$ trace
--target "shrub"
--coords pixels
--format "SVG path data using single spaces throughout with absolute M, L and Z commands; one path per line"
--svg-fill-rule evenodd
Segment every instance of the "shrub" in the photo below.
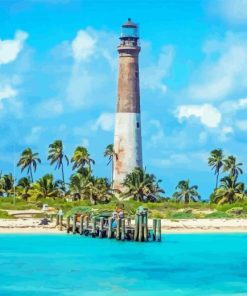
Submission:
M 234 207 L 226 211 L 227 214 L 232 215 L 236 215 L 236 216 L 244 214 L 244 212 L 245 212 L 243 207 Z
M 173 212 L 169 214 L 169 218 L 172 219 L 191 219 L 195 218 L 193 214 L 192 213 L 180 212 Z
M 205 215 L 205 218 L 213 218 L 211 219 L 217 218 L 215 219 L 220 218 L 228 218 L 232 217 L 228 214 L 224 212 L 220 211 L 218 211 Z
M 0 219 L 14 219 L 14 217 L 10 215 L 9 215 L 7 211 L 4 211 L 0 210 Z

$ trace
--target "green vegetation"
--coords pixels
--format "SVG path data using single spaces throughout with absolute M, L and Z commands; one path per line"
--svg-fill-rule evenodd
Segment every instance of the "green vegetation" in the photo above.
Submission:
M 193 202 L 197 202 L 201 199 L 200 198 L 198 191 L 197 192 L 198 186 L 195 185 L 190 187 L 189 184 L 189 180 L 181 180 L 176 187 L 177 191 L 173 194 L 173 197 L 176 201 L 181 202 L 188 203 L 192 201 Z
M 93 173 L 94 160 L 90 156 L 87 148 L 80 146 L 76 147 L 70 161 L 63 148 L 62 140 L 57 140 L 48 146 L 48 159 L 51 165 L 55 165 L 55 169 L 61 170 L 61 180 L 55 180 L 53 174 L 46 174 L 39 179 L 33 180 L 33 175 L 41 161 L 37 153 L 33 153 L 31 148 L 26 148 L 21 154 L 17 165 L 22 171 L 27 170 L 27 175 L 15 181 L 12 174 L 0 174 L 0 203 L 1 217 L 9 216 L 5 210 L 11 210 L 40 209 L 44 203 L 53 208 L 62 209 L 66 213 L 87 207 L 97 212 L 114 211 L 119 201 L 124 203 L 125 211 L 128 215 L 133 215 L 138 207 L 144 203 L 149 210 L 151 217 L 175 219 L 202 218 L 231 218 L 238 217 L 247 218 L 247 204 L 245 184 L 237 179 L 243 174 L 242 165 L 234 156 L 224 156 L 222 149 L 216 149 L 211 152 L 207 162 L 213 170 L 216 177 L 215 188 L 207 202 L 202 202 L 197 185 L 190 185 L 190 180 L 183 180 L 179 181 L 171 198 L 165 197 L 165 192 L 160 186 L 161 180 L 157 180 L 155 176 L 140 168 L 136 168 L 127 176 L 123 183 L 125 190 L 121 192 L 112 189 L 112 183 L 106 178 L 96 177 Z M 114 163 L 118 157 L 114 151 L 112 143 L 105 148 L 104 155 L 107 159 L 107 165 Z M 72 164 L 73 174 L 65 181 L 64 174 L 65 164 L 69 165 Z

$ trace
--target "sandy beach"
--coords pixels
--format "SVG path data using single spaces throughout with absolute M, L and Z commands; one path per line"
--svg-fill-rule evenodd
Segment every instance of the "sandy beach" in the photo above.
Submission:
M 165 233 L 228 233 L 226 232 L 233 233 L 231 232 L 247 233 L 247 219 L 190 219 L 172 220 L 162 219 L 162 232 Z M 58 227 L 55 226 L 55 222 L 53 222 L 48 225 L 40 225 L 40 219 L 28 218 L 20 218 L 16 219 L 0 219 L 0 233 L 11 233 L 42 234 L 65 234 L 65 226 L 63 231 L 60 231 Z M 152 225 L 152 221 L 150 218 L 149 223 L 150 228 Z

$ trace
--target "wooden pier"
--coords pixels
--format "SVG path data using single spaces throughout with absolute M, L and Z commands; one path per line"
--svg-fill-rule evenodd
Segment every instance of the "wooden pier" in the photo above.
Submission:
M 80 234 L 78 235 L 90 236 L 94 238 L 99 237 L 97 238 L 104 239 L 102 238 L 115 239 L 121 241 L 130 241 L 143 242 L 154 241 L 161 242 L 161 219 L 153 219 L 152 227 L 148 227 L 148 215 L 147 211 L 142 213 L 137 213 L 133 219 L 129 218 L 117 218 L 101 216 L 101 215 L 94 216 L 79 214 L 74 214 L 73 216 L 67 217 L 65 224 L 62 217 L 57 218 L 57 225 L 61 231 L 65 225 L 67 232 L 67 233 Z

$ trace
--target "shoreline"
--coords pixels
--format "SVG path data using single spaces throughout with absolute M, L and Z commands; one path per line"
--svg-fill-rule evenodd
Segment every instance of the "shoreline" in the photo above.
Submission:
M 247 219 L 186 219 L 174 220 L 162 219 L 162 234 L 191 234 L 224 233 L 247 233 Z M 18 219 L 0 219 L 0 234 L 62 234 L 66 234 L 66 230 L 65 228 L 61 231 L 55 226 L 55 222 L 53 222 L 48 225 L 39 225 L 41 219 L 27 218 L 20 218 Z M 150 228 L 152 228 L 152 221 L 150 218 L 148 222 Z

